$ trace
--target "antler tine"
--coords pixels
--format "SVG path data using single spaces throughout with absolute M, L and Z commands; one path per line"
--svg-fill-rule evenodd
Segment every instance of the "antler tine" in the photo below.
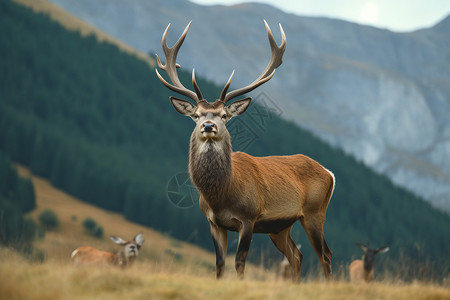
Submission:
M 282 41 L 280 45 L 280 47 L 278 47 L 270 28 L 265 19 L 264 21 L 268 36 L 270 47 L 271 45 L 271 59 L 268 65 L 265 70 L 257 80 L 265 77 L 266 76 L 271 74 L 273 69 L 274 70 L 279 66 L 282 64 L 282 56 L 286 48 L 286 37 L 283 29 L 281 25 L 282 24 L 279 24 L 281 36 L 282 36 Z
M 156 55 L 158 67 L 166 72 L 171 80 L 172 84 L 166 81 L 160 74 L 156 68 L 155 70 L 157 75 L 160 80 L 165 86 L 173 91 L 185 96 L 189 97 L 197 103 L 202 100 L 202 96 L 200 91 L 195 81 L 195 75 L 193 75 L 193 82 L 196 93 L 186 88 L 180 81 L 177 72 L 176 68 L 181 67 L 176 62 L 177 55 L 180 48 L 184 41 L 188 31 L 192 22 L 191 20 L 186 27 L 178 40 L 172 48 L 168 47 L 166 40 L 168 31 L 171 24 L 168 24 L 163 34 L 162 41 L 162 46 L 166 59 L 166 63 L 167 64 L 163 65 L 158 55 Z
M 224 101 L 226 94 L 227 91 L 231 83 L 232 79 L 234 75 L 235 70 L 233 70 L 229 78 L 222 91 L 219 99 L 222 101 Z
M 279 25 L 282 41 L 279 47 L 274 38 L 269 26 L 265 19 L 264 21 L 268 36 L 269 42 L 271 49 L 271 57 L 269 62 L 266 68 L 260 76 L 253 82 L 249 85 L 245 87 L 226 93 L 226 92 L 231 82 L 232 75 L 229 80 L 225 86 L 221 94 L 220 100 L 226 103 L 230 100 L 236 97 L 249 92 L 253 90 L 266 82 L 272 78 L 274 74 L 276 69 L 281 65 L 282 61 L 282 57 L 286 48 L 286 37 L 283 29 L 280 23 Z
M 202 94 L 196 82 L 195 75 L 195 68 L 193 68 L 192 73 L 192 83 L 196 92 L 197 96 L 198 99 L 200 100 L 204 99 L 203 98 Z

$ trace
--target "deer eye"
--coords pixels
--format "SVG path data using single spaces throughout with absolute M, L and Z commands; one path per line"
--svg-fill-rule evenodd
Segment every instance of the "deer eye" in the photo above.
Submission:
M 194 114 L 194 119 L 197 120 L 199 119 L 199 117 L 197 113 Z
M 227 119 L 227 115 L 225 114 L 223 114 L 222 117 L 222 119 L 225 119 L 223 120 Z

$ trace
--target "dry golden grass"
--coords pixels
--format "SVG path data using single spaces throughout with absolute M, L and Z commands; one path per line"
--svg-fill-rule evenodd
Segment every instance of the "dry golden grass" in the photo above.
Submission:
M 450 299 L 450 290 L 440 286 L 426 285 L 417 283 L 409 284 L 392 284 L 384 283 L 362 284 L 352 284 L 343 281 L 329 282 L 314 281 L 298 284 L 294 284 L 274 279 L 259 280 L 247 279 L 240 281 L 235 278 L 227 277 L 223 280 L 217 281 L 210 275 L 192 268 L 171 271 L 163 267 L 155 268 L 155 265 L 147 261 L 141 262 L 128 269 L 124 270 L 111 267 L 98 268 L 86 267 L 73 267 L 68 264 L 49 262 L 42 264 L 31 264 L 8 249 L 0 248 L 0 298 L 5 299 L 108 299 L 258 299 L 398 299 Z
M 143 60 L 149 64 L 152 69 L 156 66 L 155 60 L 151 58 L 147 55 L 134 49 L 126 44 L 118 40 L 95 27 L 67 12 L 58 6 L 46 0 L 13 0 L 13 1 L 30 8 L 37 12 L 43 13 L 49 15 L 51 19 L 59 23 L 67 29 L 80 32 L 83 36 L 92 35 L 96 36 L 99 41 L 104 41 L 116 45 L 118 48 L 127 53 L 135 56 Z
M 233 266 L 233 257 L 228 257 L 225 278 L 219 281 L 215 279 L 214 263 L 215 259 L 213 254 L 188 244 L 174 240 L 148 228 L 125 220 L 118 214 L 107 212 L 76 199 L 52 187 L 49 182 L 36 176 L 32 176 L 37 198 L 37 208 L 30 216 L 35 217 L 44 209 L 50 208 L 56 212 L 60 220 L 60 228 L 47 234 L 45 238 L 36 242 L 34 246 L 47 252 L 47 260 L 39 265 L 31 263 L 11 250 L 0 247 L 0 299 L 121 299 L 125 298 L 144 299 L 312 299 L 450 299 L 450 288 L 431 284 L 420 283 L 378 282 L 370 284 L 353 284 L 343 280 L 329 282 L 308 278 L 299 284 L 293 284 L 279 279 L 274 271 L 264 269 L 248 264 L 245 281 L 238 281 Z M 106 250 L 114 251 L 118 248 L 108 238 L 96 239 L 85 234 L 81 221 L 88 216 L 93 218 L 104 227 L 106 235 L 113 234 L 126 238 L 143 231 L 146 241 L 138 258 L 131 268 L 123 270 L 113 267 L 74 267 L 69 264 L 70 252 L 77 247 L 87 244 Z M 19 173 L 23 176 L 31 176 L 26 168 L 18 166 Z M 172 253 L 178 253 L 182 259 L 175 259 L 173 255 L 167 253 L 168 248 Z

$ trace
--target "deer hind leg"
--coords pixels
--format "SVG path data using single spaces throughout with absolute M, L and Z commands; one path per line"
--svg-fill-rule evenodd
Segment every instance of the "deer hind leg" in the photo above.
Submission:
M 214 245 L 216 252 L 216 275 L 218 279 L 222 277 L 224 273 L 225 267 L 225 261 L 227 250 L 227 231 L 210 222 L 211 232 L 212 237 Z
M 269 234 L 269 236 L 277 248 L 285 255 L 289 262 L 291 267 L 292 273 L 292 280 L 297 283 L 300 280 L 301 266 L 303 256 L 295 244 L 290 235 L 290 233 L 292 226 L 291 226 L 276 234 Z
M 325 275 L 326 280 L 331 278 L 332 270 L 331 262 L 332 256 L 332 252 L 329 248 L 325 240 L 323 229 L 323 225 L 324 221 L 320 217 L 316 215 L 310 216 L 305 216 L 301 218 L 301 223 L 305 230 L 309 238 L 311 243 L 319 258 Z

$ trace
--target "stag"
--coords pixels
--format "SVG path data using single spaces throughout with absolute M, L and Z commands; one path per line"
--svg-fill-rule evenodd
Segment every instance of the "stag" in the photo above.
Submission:
M 116 253 L 113 253 L 100 250 L 90 246 L 82 246 L 73 251 L 71 255 L 71 262 L 75 265 L 105 265 L 109 264 L 124 267 L 130 266 L 134 261 L 138 254 L 140 248 L 144 242 L 144 239 L 141 232 L 134 237 L 133 241 L 126 241 L 119 237 L 115 236 L 110 236 L 110 239 L 115 243 L 123 247 Z
M 380 253 L 384 253 L 388 251 L 390 247 L 382 247 L 375 249 L 370 249 L 368 245 L 366 246 L 360 243 L 357 243 L 357 246 L 361 248 L 364 252 L 363 256 L 361 260 L 353 260 L 349 266 L 349 271 L 350 281 L 356 282 L 364 280 L 367 282 L 372 282 L 374 275 L 373 267 L 374 267 L 375 256 Z
M 320 259 L 325 276 L 329 278 L 332 270 L 331 263 L 332 253 L 325 240 L 323 230 L 327 208 L 334 189 L 335 179 L 331 172 L 312 159 L 304 155 L 257 157 L 241 152 L 232 152 L 231 139 L 225 124 L 232 118 L 244 113 L 251 103 L 251 96 L 228 104 L 233 99 L 251 91 L 273 78 L 276 69 L 282 62 L 282 57 L 286 47 L 286 38 L 281 24 L 279 25 L 282 38 L 281 46 L 278 46 L 266 21 L 264 20 L 271 50 L 271 58 L 266 68 L 258 78 L 247 86 L 232 91 L 228 91 L 234 72 L 230 76 L 218 99 L 214 102 L 208 102 L 203 96 L 195 80 L 195 68 L 192 72 L 192 82 L 195 92 L 185 87 L 179 80 L 176 68 L 181 67 L 176 62 L 176 57 L 190 27 L 191 21 L 172 48 L 167 47 L 166 38 L 170 23 L 162 36 L 162 46 L 166 59 L 165 65 L 156 55 L 159 68 L 167 73 L 171 83 L 165 80 L 156 69 L 156 73 L 161 82 L 169 89 L 194 101 L 196 103 L 174 97 L 169 98 L 176 111 L 191 118 L 196 124 L 190 139 L 189 162 L 189 174 L 200 195 L 199 206 L 209 222 L 216 253 L 216 275 L 219 279 L 224 275 L 227 246 L 227 231 L 239 232 L 239 240 L 235 260 L 235 268 L 239 278 L 243 278 L 246 259 L 251 242 L 253 233 L 267 233 L 275 245 L 287 258 L 292 267 L 294 280 L 300 280 L 302 256 L 289 234 L 295 221 L 300 221 Z

